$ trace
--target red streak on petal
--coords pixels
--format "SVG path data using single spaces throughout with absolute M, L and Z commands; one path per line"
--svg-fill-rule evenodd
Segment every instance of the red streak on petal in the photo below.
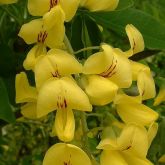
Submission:
M 113 57 L 112 63 L 108 69 L 100 74 L 99 75 L 106 78 L 112 77 L 115 73 L 116 75 L 117 61 L 116 59 L 115 62 Z

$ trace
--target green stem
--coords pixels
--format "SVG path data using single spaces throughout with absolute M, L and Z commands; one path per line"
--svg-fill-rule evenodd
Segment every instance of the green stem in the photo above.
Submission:
M 80 114 L 81 119 L 83 134 L 82 140 L 83 144 L 83 148 L 86 153 L 87 153 L 90 158 L 91 158 L 91 154 L 88 148 L 88 139 L 87 134 L 89 131 L 86 120 L 86 116 L 85 112 L 81 112 L 81 116 Z
M 86 116 L 85 112 L 81 112 L 81 119 L 83 131 L 84 135 L 85 134 L 89 131 L 86 120 Z
M 100 46 L 94 46 L 90 47 L 87 47 L 79 50 L 73 53 L 75 54 L 82 53 L 80 52 L 91 50 L 99 50 L 100 48 Z
M 67 48 L 69 53 L 72 54 L 74 54 L 74 52 L 70 42 L 67 36 L 66 35 L 65 33 L 64 39 L 64 43 Z
M 91 116 L 98 117 L 104 117 L 102 116 L 104 115 L 95 113 L 91 113 L 86 115 L 89 117 Z

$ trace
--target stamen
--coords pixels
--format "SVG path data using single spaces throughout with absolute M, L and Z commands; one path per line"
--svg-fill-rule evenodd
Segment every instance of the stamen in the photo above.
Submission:
M 51 71 L 51 75 L 54 77 L 60 78 L 61 77 L 57 69 L 53 74 Z
M 65 98 L 64 97 L 64 103 L 66 109 L 67 107 L 67 103 Z
M 42 32 L 42 31 L 38 34 L 37 41 L 40 43 L 44 43 L 48 35 L 48 33 L 46 31 Z
M 66 97 L 58 96 L 57 101 L 57 108 L 60 109 L 66 109 L 68 107 L 67 102 L 65 98 Z
M 59 2 L 59 0 L 50 0 L 50 9 L 57 5 Z
M 56 69 L 54 70 L 56 70 L 53 74 L 51 71 L 51 75 L 54 77 L 60 78 L 61 76 L 58 70 L 57 63 L 56 65 Z
M 64 165 L 72 165 L 70 161 L 71 157 L 71 156 L 70 154 L 70 158 L 68 162 L 64 162 Z

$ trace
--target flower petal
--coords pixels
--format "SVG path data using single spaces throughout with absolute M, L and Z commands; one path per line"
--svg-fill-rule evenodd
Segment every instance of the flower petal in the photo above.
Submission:
M 83 1 L 83 3 L 81 3 L 82 6 L 90 10 L 91 11 L 99 11 L 103 10 L 107 11 L 111 11 L 115 10 L 118 5 L 119 1 L 120 0 L 110 0 L 112 1 L 108 0 L 104 0 L 100 1 L 96 0 L 85 0 L 87 1 Z
M 127 152 L 122 152 L 122 154 L 124 158 L 128 164 L 129 165 L 152 165 L 154 164 L 147 159 L 142 159 L 135 156 L 131 154 L 125 153 Z
M 102 139 L 97 147 L 97 149 L 110 150 L 117 150 L 118 148 L 117 142 L 118 132 L 116 132 L 115 127 L 109 126 L 111 127 L 107 127 L 103 130 L 102 135 L 101 139 L 102 137 Z
M 82 73 L 82 66 L 72 55 L 67 53 L 67 52 L 57 49 L 52 49 L 48 52 L 47 56 L 44 57 L 38 61 L 35 67 L 35 75 L 36 85 L 38 89 L 42 86 L 45 81 L 54 76 L 55 77 L 68 76 L 72 74 Z
M 69 22 L 73 17 L 75 15 L 79 5 L 79 1 L 81 0 L 70 0 L 68 1 L 64 0 L 60 0 L 60 4 L 65 13 L 66 18 L 66 22 Z
M 38 44 L 36 45 L 31 49 L 27 55 L 25 61 L 24 59 L 23 65 L 26 70 L 34 70 L 34 68 L 36 64 L 36 63 L 40 57 L 45 56 L 47 51 L 45 46 L 42 44 Z
M 47 12 L 48 12 L 50 8 L 50 4 L 49 0 L 28 0 L 28 10 L 31 15 L 36 16 L 42 16 Z
M 100 76 L 94 75 L 92 75 L 87 77 L 87 79 L 88 79 L 86 84 L 85 85 L 85 91 L 89 97 L 90 101 L 93 105 L 104 105 L 109 103 L 112 102 L 117 92 L 118 88 L 118 86 L 112 82 L 105 78 Z
M 155 123 L 155 122 L 151 124 L 148 130 L 148 136 L 149 148 L 151 144 L 157 133 L 158 129 L 158 123 Z
M 84 92 L 71 78 L 67 77 L 64 77 L 60 79 L 54 78 L 50 79 L 46 82 L 45 83 L 40 90 L 39 93 L 37 105 L 37 116 L 40 117 L 41 117 L 56 109 L 60 109 L 59 108 L 58 102 L 59 103 L 61 107 L 65 107 L 66 108 L 79 110 L 86 111 L 91 111 L 92 109 L 92 107 L 87 96 Z
M 114 104 L 124 104 L 124 103 L 128 104 L 131 103 L 129 104 L 134 103 L 141 103 L 141 97 L 139 96 L 129 96 L 123 93 L 118 93 L 120 94 L 117 94 L 114 100 Z
M 123 130 L 119 138 L 118 139 L 118 145 L 120 146 L 120 150 L 122 151 L 126 151 L 130 153 L 135 155 L 136 156 L 143 158 L 145 158 L 147 154 L 149 146 L 148 145 L 148 136 L 147 131 L 144 127 L 133 124 L 128 124 Z
M 61 27 L 64 23 L 65 18 L 65 14 L 60 5 L 58 5 L 54 7 L 48 12 L 43 16 L 43 23 L 46 30 L 48 30 L 52 28 L 53 28 L 57 27 L 55 28 Z
M 137 80 L 137 84 L 139 92 L 142 97 L 143 100 L 150 99 L 150 98 L 154 98 L 156 94 L 155 85 L 154 80 L 150 72 L 145 72 L 141 71 L 138 76 Z
M 57 110 L 55 120 L 54 128 L 56 133 L 58 137 L 61 141 L 68 142 L 72 140 L 73 140 L 74 136 L 75 127 L 75 123 L 73 111 L 70 109 L 65 109 L 63 110 Z
M 37 117 L 36 110 L 37 106 L 36 108 L 36 102 L 32 103 L 28 103 L 22 106 L 21 109 L 21 114 L 25 117 L 31 119 L 36 119 Z
M 43 165 L 56 165 L 54 164 L 61 165 L 68 164 L 70 163 L 72 165 L 91 165 L 91 162 L 89 158 L 85 152 L 81 149 L 74 145 L 70 144 L 60 143 L 56 143 L 58 144 L 53 145 L 47 152 L 45 156 L 43 161 Z
M 99 53 L 96 53 L 92 55 L 86 60 L 84 65 L 83 72 L 85 74 L 98 74 L 104 71 L 108 67 L 109 63 L 109 57 L 105 56 L 106 55 L 102 52 L 97 52 Z M 109 53 L 110 55 L 110 52 Z
M 61 23 L 58 19 L 57 23 L 59 24 L 57 24 L 50 29 L 48 29 L 47 34 L 48 32 L 47 38 L 45 40 L 45 44 L 50 48 L 61 48 L 63 46 L 63 42 L 65 33 L 65 27 L 62 21 Z
M 114 49 L 113 52 L 114 59 L 112 60 L 114 60 L 114 64 L 113 68 L 116 68 L 112 71 L 110 72 L 111 76 L 109 76 L 109 80 L 113 81 L 115 83 L 121 88 L 127 88 L 131 86 L 132 82 L 132 74 L 130 62 L 124 55 L 124 53 L 119 49 Z M 105 53 L 108 53 L 106 49 L 104 49 Z
M 161 87 L 157 96 L 155 99 L 154 104 L 154 106 L 156 106 L 160 104 L 164 101 L 165 101 L 165 87 Z
M 130 50 L 125 53 L 127 53 L 127 57 L 129 57 L 144 50 L 144 42 L 142 34 L 138 31 L 139 30 L 135 28 L 132 24 L 128 24 L 126 27 L 126 32 L 130 42 L 131 48 Z
M 110 150 L 106 151 L 104 150 L 101 154 L 100 161 L 100 165 L 128 165 L 126 161 L 125 161 L 123 157 L 120 153 L 121 152 L 116 151 L 112 151 Z M 132 165 L 134 164 L 129 164 Z
M 119 104 L 115 107 L 117 108 L 117 112 L 121 118 L 125 123 L 137 123 L 137 124 L 146 126 L 151 124 L 152 123 L 156 120 L 157 120 L 158 116 L 158 113 L 146 106 L 142 104 L 136 103 L 122 103 L 124 104 Z
M 133 80 L 137 80 L 137 78 L 140 72 L 142 71 L 146 72 L 150 72 L 150 68 L 147 66 L 141 63 L 130 60 L 132 71 L 132 76 Z
M 37 92 L 35 88 L 30 86 L 26 75 L 24 72 L 20 72 L 22 73 L 16 75 L 16 79 L 15 83 L 16 89 L 16 103 L 31 102 L 35 102 L 37 98 Z
M 43 22 L 42 19 L 37 19 L 33 20 L 23 25 L 22 26 L 20 31 L 18 35 L 22 38 L 23 38 L 26 43 L 28 44 L 32 44 L 37 42 L 38 35 L 42 29 Z
M 118 148 L 116 139 L 110 139 L 106 138 L 106 139 L 101 140 L 98 146 L 97 145 L 97 149 L 110 150 L 117 150 Z

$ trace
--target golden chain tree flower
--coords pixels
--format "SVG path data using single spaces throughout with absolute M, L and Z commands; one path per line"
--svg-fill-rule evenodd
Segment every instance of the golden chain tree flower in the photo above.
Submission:
M 21 112 L 24 117 L 32 119 L 36 119 L 37 117 L 36 111 L 37 101 L 37 92 L 36 88 L 33 87 L 29 85 L 29 83 L 26 75 L 25 72 L 22 72 L 16 75 L 15 87 L 16 89 L 16 103 L 27 103 L 22 106 L 21 107 Z
M 101 140 L 101 141 L 97 148 L 99 149 L 103 149 L 100 160 L 101 165 L 117 164 L 126 165 L 133 165 L 131 164 L 140 165 L 138 164 L 147 165 L 152 165 L 152 164 L 148 159 L 147 161 L 146 157 L 149 147 L 149 142 L 148 133 L 146 129 L 142 126 L 140 126 L 133 124 L 129 124 L 124 127 L 121 133 L 118 137 L 116 136 L 110 137 L 112 138 L 108 138 Z
M 36 63 L 34 71 L 35 75 L 36 87 L 39 89 L 43 84 L 46 81 L 50 78 L 55 77 L 59 78 L 65 76 L 69 76 L 72 74 L 77 74 L 82 72 L 82 65 L 70 54 L 65 51 L 58 49 L 50 49 L 52 50 L 48 51 L 47 55 L 42 58 Z
M 28 0 L 28 9 L 31 15 L 36 16 L 43 16 L 43 19 L 48 19 L 54 22 L 54 17 L 55 19 L 57 18 L 58 20 L 58 16 L 55 17 L 54 15 L 54 11 L 53 11 L 57 6 L 61 6 L 61 7 L 65 14 L 65 20 L 68 22 L 72 19 L 76 12 L 79 5 L 79 0 L 68 0 L 70 1 L 62 0 L 46 0 L 42 1 L 36 0 Z
M 131 47 L 128 51 L 125 52 L 127 56 L 128 57 L 129 57 L 135 54 L 143 51 L 144 49 L 144 42 L 143 37 L 139 30 L 134 26 L 132 24 L 128 24 L 125 29 L 128 37 L 129 39 L 129 40 Z
M 104 44 L 102 46 L 103 52 L 99 52 L 94 54 L 87 59 L 84 65 L 84 68 L 83 73 L 90 76 L 87 77 L 87 82 L 83 85 L 85 85 L 85 90 L 86 92 L 89 96 L 91 98 L 92 104 L 99 105 L 104 105 L 112 101 L 119 87 L 120 88 L 127 88 L 131 85 L 132 81 L 132 75 L 131 68 L 129 60 L 125 57 L 123 53 L 117 49 L 115 49 L 108 45 Z M 104 86 L 106 85 L 107 89 L 103 90 Z M 92 76 L 93 74 L 98 76 Z M 95 85 L 95 87 L 92 86 Z
M 22 26 L 20 31 L 18 35 L 24 39 L 27 44 L 29 44 L 38 43 L 43 44 L 51 48 L 58 47 L 60 47 L 62 44 L 64 37 L 65 30 L 64 25 L 64 15 L 63 11 L 60 6 L 59 6 L 55 8 L 55 15 L 58 15 L 57 19 L 54 22 L 54 26 L 50 28 L 46 28 L 44 25 L 43 20 L 42 18 L 33 20 L 28 23 L 27 23 Z
M 156 94 L 155 85 L 154 80 L 151 74 L 150 68 L 142 64 L 137 62 L 131 61 L 132 72 L 132 76 L 134 81 L 137 81 L 137 85 L 139 92 L 139 93 L 143 100 L 148 100 L 146 99 L 154 98 Z
M 90 160 L 86 153 L 83 150 L 76 146 L 71 144 L 60 143 L 56 143 L 58 144 L 53 145 L 47 152 L 43 161 L 43 165 L 76 165 L 92 165 Z
M 37 43 L 30 51 L 27 56 L 23 64 L 25 69 L 29 70 L 34 69 L 35 64 L 40 55 L 45 55 L 46 53 L 46 46 L 48 46 L 50 48 L 54 48 L 61 47 L 63 46 L 64 34 L 65 34 L 64 19 L 65 19 L 63 11 L 60 6 L 59 6 L 55 8 L 54 14 L 58 16 L 58 20 L 57 18 L 56 21 L 52 21 L 54 22 L 52 27 L 50 29 L 49 25 L 52 22 L 48 22 L 48 24 L 45 28 L 43 21 L 43 19 L 37 19 L 30 21 L 32 22 L 27 23 L 22 26 L 20 31 L 18 35 L 24 39 L 27 44 L 30 44 Z
M 93 54 L 87 58 L 83 66 L 72 54 L 78 54 L 81 50 L 74 52 L 70 43 L 65 34 L 65 25 L 72 26 L 72 22 L 63 24 L 72 20 L 79 6 L 90 11 L 112 11 L 116 9 L 119 3 L 119 0 L 57 0 L 28 0 L 28 10 L 31 15 L 40 17 L 27 23 L 22 26 L 18 35 L 23 38 L 27 44 L 35 44 L 29 52 L 23 64 L 25 70 L 33 70 L 35 81 L 35 88 L 29 84 L 27 76 L 25 72 L 17 74 L 15 83 L 16 87 L 16 103 L 23 103 L 21 106 L 21 112 L 24 117 L 34 119 L 43 117 L 55 111 L 55 121 L 52 130 L 52 136 L 57 135 L 58 139 L 65 142 L 70 142 L 82 146 L 88 155 L 81 149 L 73 144 L 59 143 L 55 144 L 47 151 L 43 161 L 43 165 L 99 165 L 88 148 L 89 138 L 96 136 L 101 129 L 101 140 L 97 148 L 103 150 L 100 156 L 100 165 L 153 165 L 147 158 L 147 154 L 150 146 L 158 130 L 158 124 L 154 122 L 159 118 L 159 114 L 142 103 L 143 100 L 154 98 L 156 94 L 155 86 L 152 74 L 149 67 L 129 59 L 132 56 L 144 50 L 144 42 L 143 37 L 139 30 L 131 24 L 128 24 L 125 29 L 130 45 L 129 50 L 123 52 L 120 48 L 115 48 L 105 43 L 101 44 L 101 50 Z M 93 133 L 88 127 L 88 123 L 86 123 L 86 117 L 98 115 L 101 126 L 95 128 L 97 133 Z M 132 81 L 137 81 L 137 88 L 139 93 L 134 97 L 126 95 L 123 88 L 128 88 L 132 86 Z M 105 108 L 105 112 L 98 114 L 95 108 L 93 114 L 83 113 L 92 111 L 92 105 L 101 106 L 108 104 L 112 103 L 111 110 L 109 105 Z M 164 93 L 161 89 L 154 104 L 157 105 L 164 100 Z M 0 4 L 17 2 L 12 0 L 4 1 L 0 0 Z M 65 50 L 62 49 L 66 46 Z M 77 117 L 75 122 L 75 116 Z
M 85 78 L 87 79 L 83 78 L 82 83 L 84 86 L 85 90 L 89 97 L 92 104 L 97 105 L 104 105 L 109 103 L 113 100 L 115 95 L 116 95 L 118 88 L 127 88 L 131 86 L 133 73 L 132 72 L 131 66 L 131 62 L 127 57 L 134 55 L 136 53 L 143 51 L 144 47 L 144 43 L 143 38 L 140 32 L 132 25 L 127 25 L 126 28 L 126 32 L 128 36 L 130 43 L 131 47 L 129 51 L 125 52 L 121 51 L 121 50 L 116 48 L 112 48 L 111 46 L 104 44 L 101 46 L 103 50 L 103 52 L 99 52 L 94 54 L 87 59 L 84 65 L 84 68 L 83 73 L 87 75 L 90 75 Z M 142 73 L 139 77 L 138 85 L 140 90 L 140 93 L 143 88 L 144 88 L 142 83 L 152 79 L 148 76 L 144 82 L 142 78 L 141 79 Z M 153 86 L 153 82 L 149 83 Z M 106 88 L 103 87 L 106 86 Z
M 0 4 L 10 4 L 15 3 L 19 0 L 0 0 Z
M 108 11 L 112 11 L 116 9 L 118 5 L 119 1 L 120 0 L 104 0 L 100 1 L 96 0 L 80 0 L 80 6 L 84 7 L 90 10 L 91 11 L 102 11 L 100 10 Z
M 114 102 L 115 106 L 116 104 L 116 109 L 118 114 L 122 120 L 126 123 L 136 123 L 140 125 L 147 126 L 148 126 L 156 120 L 158 119 L 158 113 L 153 110 L 145 105 L 141 103 L 141 99 L 137 97 L 134 97 L 128 96 L 124 94 L 118 94 L 115 99 Z
M 72 78 L 67 77 L 63 77 L 59 79 L 57 78 L 52 78 L 45 82 L 41 89 L 40 89 L 37 102 L 37 116 L 40 117 L 47 115 L 50 112 L 57 110 L 56 115 L 54 129 L 60 139 L 64 141 L 70 141 L 73 139 L 74 135 L 75 126 L 74 115 L 72 109 L 83 111 L 92 111 L 92 107 L 87 96 L 84 92 L 76 83 Z

